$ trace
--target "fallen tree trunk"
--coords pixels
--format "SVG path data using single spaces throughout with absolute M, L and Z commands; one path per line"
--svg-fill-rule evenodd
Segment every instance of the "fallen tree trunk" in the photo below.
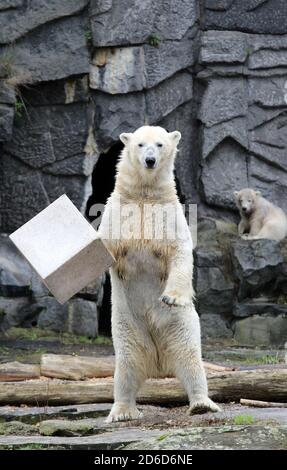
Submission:
M 40 377 L 40 366 L 33 364 L 24 364 L 16 361 L 14 362 L 5 363 L 0 365 L 0 381 L 6 381 L 4 382 L 13 381 L 21 381 L 31 379 L 35 379 Z
M 47 405 L 66 404 L 96 403 L 111 402 L 113 398 L 113 378 L 82 381 L 42 380 L 31 380 L 20 383 L 14 382 L 0 382 L 0 404 L 43 404 Z M 239 371 L 213 374 L 208 377 L 209 396 L 218 402 L 240 401 L 241 397 L 263 400 L 261 399 L 283 402 L 287 402 L 287 369 L 263 370 L 258 370 Z M 180 383 L 174 378 L 165 379 L 148 379 L 138 394 L 138 401 L 142 403 L 187 403 L 187 397 Z
M 83 380 L 89 378 L 100 378 L 113 376 L 114 372 L 114 364 L 115 366 L 114 356 L 92 357 L 78 356 L 64 355 L 44 354 L 41 358 L 40 368 L 42 376 L 64 379 L 75 380 Z
M 240 404 L 242 405 L 254 407 L 263 408 L 287 408 L 287 403 L 269 402 L 256 400 L 246 399 L 240 399 Z
M 40 366 L 41 372 L 41 376 L 63 379 L 74 380 L 83 380 L 89 378 L 100 378 L 113 376 L 115 367 L 115 360 L 114 356 L 93 357 L 65 355 L 45 354 L 41 356 L 41 362 Z M 216 372 L 231 371 L 231 368 L 205 362 L 204 365 L 207 372 L 211 371 Z

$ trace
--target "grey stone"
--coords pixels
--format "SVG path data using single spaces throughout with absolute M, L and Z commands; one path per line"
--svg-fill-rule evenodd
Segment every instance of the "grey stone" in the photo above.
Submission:
M 3 10 L 15 8 L 23 6 L 24 0 L 2 0 L 0 6 L 0 11 Z
M 101 433 L 105 432 L 107 430 L 103 425 L 101 418 L 89 418 L 85 419 L 81 419 L 73 421 L 63 419 L 45 420 L 40 423 L 39 430 L 40 434 L 46 436 L 74 436 L 87 435 Z
M 236 321 L 235 326 L 235 333 L 234 337 L 237 342 L 242 345 L 257 346 L 271 346 L 269 345 L 283 347 L 287 339 L 287 314 L 280 314 L 275 317 L 266 315 L 255 315 L 251 317 Z
M 225 261 L 223 251 L 218 247 L 213 245 L 211 249 L 209 246 L 197 246 L 194 252 L 194 262 L 195 266 L 199 268 L 204 267 L 215 267 L 223 266 Z
M 4 330 L 12 326 L 17 326 L 21 324 L 21 322 L 19 319 L 19 313 L 21 309 L 29 304 L 29 299 L 26 297 L 15 297 L 17 298 L 0 297 L 0 329 Z
M 222 32 L 214 31 L 207 31 L 202 34 L 201 41 L 201 45 L 199 57 L 199 61 L 201 64 L 226 63 L 244 63 L 247 57 L 248 49 L 248 35 L 239 32 L 231 31 Z
M 48 198 L 39 173 L 34 171 L 20 161 L 3 152 L 0 162 L 1 169 L 0 174 L 1 200 L 1 214 L 0 225 L 1 231 L 10 233 L 17 229 L 49 204 L 50 200 Z
M 126 95 L 118 95 L 114 97 L 108 94 L 100 92 L 93 92 L 93 98 L 95 105 L 95 113 L 94 128 L 95 136 L 100 152 L 108 149 L 111 145 L 119 140 L 120 133 L 125 132 L 132 132 L 141 126 L 145 124 L 145 98 L 143 93 L 130 93 Z
M 4 149 L 31 167 L 38 169 L 48 165 L 81 154 L 84 156 L 84 150 L 88 136 L 89 126 L 89 116 L 87 108 L 84 103 L 74 103 L 67 106 L 58 106 L 28 107 L 26 112 L 15 124 L 13 134 L 13 140 L 5 145 Z M 77 119 L 73 119 L 76 114 Z
M 247 159 L 248 153 L 242 147 L 233 141 L 229 140 L 225 140 L 220 146 L 216 147 L 214 151 L 205 159 L 202 166 L 201 179 L 204 197 L 208 204 L 220 207 L 234 209 L 235 205 L 233 191 L 249 186 L 248 185 Z
M 260 127 L 250 132 L 250 151 L 254 154 L 260 156 L 265 160 L 269 161 L 271 164 L 279 167 L 286 171 L 286 165 L 285 152 L 287 141 L 286 132 L 284 132 L 284 128 L 287 122 L 286 118 L 283 114 L 276 117 L 270 121 L 262 124 Z
M 103 286 L 105 282 L 106 278 L 105 274 L 95 279 L 95 281 L 94 282 L 90 284 L 80 291 L 77 295 L 79 297 L 85 298 L 85 299 L 93 301 L 97 303 L 97 307 L 100 307 L 102 304 L 104 291 L 103 290 Z
M 287 425 L 275 426 L 245 425 L 244 426 L 228 425 L 186 428 L 168 431 L 163 435 L 127 445 L 124 450 L 177 450 L 179 449 L 188 451 L 193 450 L 265 450 L 286 449 Z
M 213 314 L 204 314 L 200 316 L 201 334 L 203 339 L 227 338 L 232 338 L 233 334 L 231 329 L 227 327 L 226 321 L 219 315 Z
M 79 77 L 71 78 L 49 82 L 42 82 L 34 85 L 30 85 L 22 90 L 22 96 L 25 103 L 32 107 L 41 106 L 49 106 L 63 104 L 68 104 L 82 102 L 87 103 L 89 99 L 88 75 L 84 75 L 83 77 Z
M 15 106 L 14 105 L 16 96 L 15 95 L 15 90 L 13 86 L 9 86 L 9 84 L 4 80 L 0 80 L 0 103 L 3 104 L 7 104 Z
M 95 47 L 106 46 L 140 44 L 146 42 L 150 36 L 158 37 L 162 40 L 179 40 L 184 37 L 195 23 L 198 17 L 198 9 L 196 0 L 187 0 L 173 1 L 160 0 L 155 3 L 151 0 L 147 0 L 143 2 L 140 0 L 132 0 L 102 1 L 98 6 L 98 0 L 92 0 L 91 5 L 91 25 L 93 36 L 93 43 Z
M 97 304 L 94 302 L 78 298 L 70 301 L 68 307 L 68 315 L 67 330 L 68 332 L 93 338 L 97 337 L 98 333 L 98 315 Z
M 42 173 L 41 180 L 42 184 L 45 189 L 45 192 L 49 199 L 49 202 L 53 202 L 57 198 L 64 194 L 66 194 L 83 214 L 85 213 L 87 201 L 91 194 L 92 190 L 91 180 L 91 176 L 87 177 L 82 175 L 57 175 L 57 176 L 48 174 L 46 173 Z
M 221 269 L 218 267 L 201 267 L 196 269 L 195 284 L 196 295 L 198 310 L 200 314 L 216 313 L 221 314 L 226 313 L 230 314 L 232 312 L 234 299 L 234 286 L 230 279 L 228 279 L 225 269 Z
M 274 303 L 265 301 L 260 299 L 253 299 L 252 301 L 239 303 L 235 305 L 233 311 L 233 315 L 237 317 L 248 317 L 254 315 L 261 315 L 266 314 L 272 316 L 283 314 L 287 315 L 287 305 Z
M 14 108 L 10 106 L 0 104 L 0 142 L 4 142 L 10 140 L 12 136 L 13 128 L 14 112 Z
M 199 112 L 199 116 L 202 122 L 208 127 L 212 126 L 219 123 L 225 122 L 236 117 L 245 116 L 247 113 L 247 103 L 246 84 L 242 78 L 220 78 L 212 79 L 208 85 L 207 91 L 204 94 Z
M 192 101 L 187 101 L 187 102 L 178 107 L 164 118 L 158 124 L 169 131 L 180 130 L 182 137 L 178 147 L 179 151 L 175 163 L 175 168 L 176 174 L 179 184 L 179 195 L 181 202 L 185 202 L 187 204 L 194 204 L 195 202 L 194 196 L 196 192 L 197 173 L 198 151 L 197 147 L 195 144 L 198 133 L 198 130 L 195 124 Z
M 34 444 L 42 449 L 46 448 L 50 449 L 54 448 L 59 449 L 98 450 L 112 450 L 121 447 L 125 444 L 138 441 L 152 437 L 162 435 L 162 430 L 145 430 L 134 428 L 127 428 L 125 429 L 120 429 L 94 436 L 67 437 L 47 436 L 6 436 L 0 437 L 0 445 L 15 449 L 28 447 L 28 450 Z
M 37 428 L 35 426 L 20 422 L 21 421 L 12 421 L 8 422 L 0 423 L 0 435 L 10 436 L 13 435 L 17 435 L 28 436 L 36 434 L 38 434 Z
M 84 17 L 80 16 L 76 16 L 62 19 L 54 23 L 47 24 L 31 32 L 20 41 L 11 46 L 3 47 L 0 51 L 0 62 L 2 57 L 9 53 L 11 56 L 11 69 L 10 76 L 19 84 L 32 83 L 42 81 L 55 80 L 78 74 L 84 74 L 89 72 L 89 56 L 85 36 L 86 21 Z
M 232 1 L 217 2 L 221 8 L 214 8 L 215 1 L 208 1 L 205 13 L 205 29 L 236 30 L 264 34 L 280 34 L 287 33 L 287 5 L 285 0 L 259 0 L 249 1 L 236 0 Z M 208 7 L 210 3 L 211 8 Z
M 66 328 L 68 316 L 68 304 L 61 305 L 52 297 L 46 296 L 48 297 L 37 298 L 37 305 L 42 309 L 38 317 L 37 327 L 45 329 L 60 332 L 66 331 Z
M 263 196 L 267 198 L 271 202 L 279 206 L 287 213 L 287 183 L 286 172 L 283 168 L 279 168 L 273 165 L 272 159 L 264 160 L 255 156 L 251 156 L 249 163 L 249 186 L 261 191 Z
M 0 14 L 0 43 L 11 43 L 38 27 L 57 19 L 78 13 L 88 4 L 88 0 L 49 0 L 49 3 L 44 0 L 37 0 L 37 2 L 30 2 L 28 8 L 26 6 L 24 0 L 1 0 L 1 5 L 0 10 L 8 10 Z
M 113 94 L 118 94 L 131 92 L 153 87 L 162 81 L 168 78 L 178 71 L 192 65 L 194 61 L 193 52 L 193 40 L 183 40 L 178 42 L 167 41 L 162 43 L 157 47 L 146 45 L 136 47 L 112 48 L 101 48 L 96 51 L 93 58 L 90 74 L 90 84 L 91 88 Z
M 237 117 L 222 123 L 216 124 L 211 127 L 205 127 L 203 131 L 202 157 L 205 158 L 220 144 L 227 139 L 231 139 L 241 145 L 244 149 L 249 150 L 249 138 L 248 133 L 246 127 L 246 122 L 245 118 Z
M 0 296 L 7 297 L 19 297 L 28 296 L 31 294 L 30 285 L 31 287 L 32 270 L 29 264 L 20 253 L 8 237 L 2 233 L 0 236 Z
M 175 109 L 184 103 L 190 101 L 193 95 L 193 84 L 192 75 L 187 72 L 180 72 L 174 76 L 158 85 L 158 86 L 147 91 L 146 96 L 146 112 L 149 123 L 153 124 L 161 120 Z
M 234 272 L 239 282 L 239 289 L 238 296 L 239 300 L 253 296 L 253 297 L 262 292 L 267 293 L 276 287 L 283 263 L 283 255 L 280 249 L 279 243 L 274 241 L 273 240 L 238 240 L 231 245 L 231 255 L 234 268 Z

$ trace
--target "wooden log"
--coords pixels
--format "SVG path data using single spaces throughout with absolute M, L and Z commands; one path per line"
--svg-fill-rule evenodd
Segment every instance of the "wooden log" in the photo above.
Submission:
M 287 403 L 270 402 L 264 401 L 255 400 L 247 399 L 240 399 L 240 404 L 242 405 L 254 407 L 263 408 L 287 408 Z
M 41 375 L 43 376 L 62 379 L 77 380 L 83 380 L 89 378 L 99 378 L 113 376 L 115 365 L 115 360 L 114 356 L 93 357 L 65 355 L 45 354 L 41 357 Z M 207 372 L 222 372 L 235 370 L 231 368 L 207 362 L 204 362 L 204 366 Z
M 51 405 L 64 404 L 98 403 L 111 402 L 113 398 L 113 378 L 95 379 L 84 381 L 40 380 L 31 380 L 20 383 L 14 382 L 0 382 L 0 404 L 28 404 L 32 405 L 39 404 Z M 213 374 L 208 377 L 209 396 L 219 402 L 240 401 L 242 396 L 252 399 L 286 402 L 287 398 L 287 369 L 257 370 L 239 371 Z M 187 397 L 180 383 L 174 378 L 165 379 L 148 379 L 138 394 L 138 401 L 142 403 L 187 403 Z
M 21 381 L 29 379 L 36 379 L 40 377 L 40 366 L 33 364 L 26 364 L 14 361 L 16 362 L 12 362 L 0 364 L 0 381 L 8 382 L 13 381 Z
M 220 372 L 229 371 L 233 371 L 237 369 L 236 367 L 231 367 L 223 366 L 216 364 L 211 363 L 209 362 L 203 361 L 204 368 L 205 368 L 207 372 L 210 371 Z
M 100 378 L 113 376 L 114 372 L 114 356 L 92 357 L 78 356 L 64 355 L 44 354 L 41 358 L 40 368 L 42 377 L 43 376 L 62 379 L 77 380 L 82 380 L 90 378 Z

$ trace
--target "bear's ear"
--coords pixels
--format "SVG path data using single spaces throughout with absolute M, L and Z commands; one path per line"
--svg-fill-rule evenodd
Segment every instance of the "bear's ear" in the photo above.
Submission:
M 239 191 L 234 191 L 233 194 L 235 198 L 237 198 L 239 194 Z
M 132 134 L 133 133 L 123 133 L 119 135 L 120 139 L 124 145 L 127 145 L 129 142 L 131 138 Z
M 176 145 L 178 144 L 181 138 L 181 133 L 178 131 L 172 131 L 174 132 L 170 132 L 169 135 L 171 139 L 175 144 Z
M 255 191 L 256 196 L 261 196 L 261 191 Z

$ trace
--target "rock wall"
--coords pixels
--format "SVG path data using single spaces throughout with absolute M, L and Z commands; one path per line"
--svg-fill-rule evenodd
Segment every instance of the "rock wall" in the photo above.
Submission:
M 144 124 L 159 124 L 170 130 L 179 129 L 183 135 L 176 167 L 176 172 L 183 201 L 197 203 L 199 216 L 236 221 L 237 217 L 232 195 L 233 191 L 248 186 L 255 187 L 271 200 L 287 210 L 286 140 L 287 64 L 287 2 L 281 0 L 128 0 L 1 0 L 0 8 L 0 233 L 10 233 L 65 192 L 84 214 L 92 191 L 92 173 L 96 174 L 98 160 L 106 157 L 119 141 L 120 132 L 129 132 Z M 199 271 L 198 278 L 212 290 L 215 282 L 221 306 L 217 313 L 228 316 L 235 312 L 229 301 L 234 288 L 214 273 L 208 279 Z M 2 294 L 3 306 L 8 297 Z M 35 290 L 33 303 L 38 295 Z

